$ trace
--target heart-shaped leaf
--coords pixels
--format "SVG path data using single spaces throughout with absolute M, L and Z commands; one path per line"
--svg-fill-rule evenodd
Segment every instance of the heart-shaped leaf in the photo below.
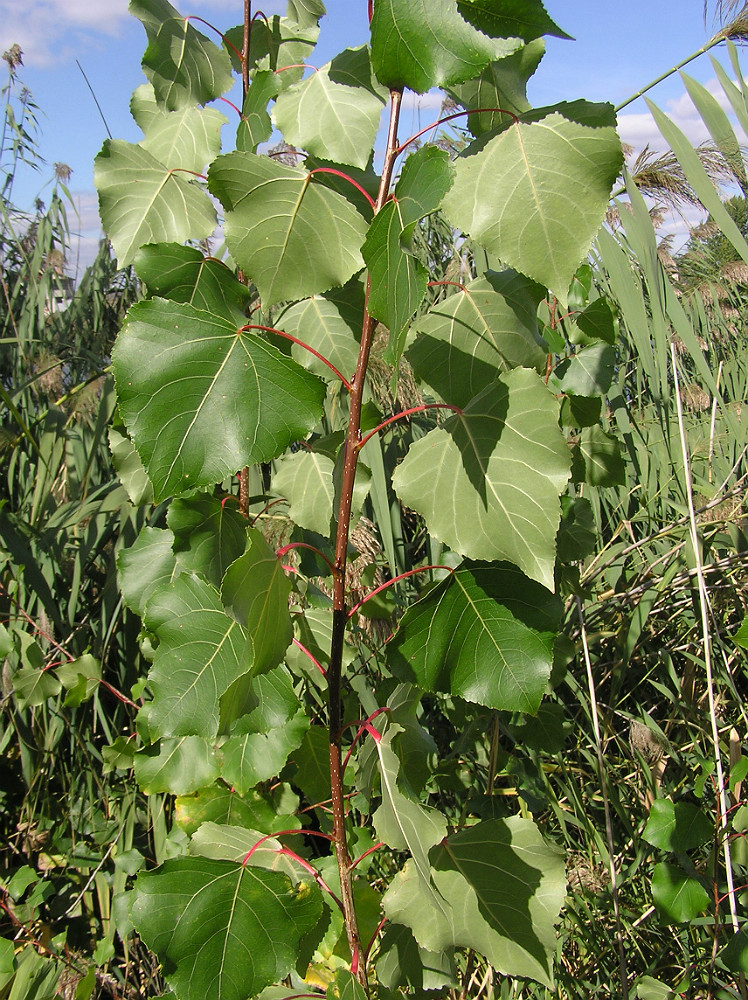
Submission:
M 472 78 L 490 62 L 503 57 L 521 46 L 521 38 L 493 39 L 472 27 L 460 14 L 453 0 L 377 0 L 374 6 L 371 30 L 372 64 L 380 82 L 390 88 L 408 88 L 422 94 L 434 87 L 457 83 Z
M 388 659 L 396 675 L 428 691 L 450 694 L 500 710 L 536 713 L 550 676 L 553 657 L 553 643 L 563 609 L 557 597 L 507 564 L 464 564 L 407 610 L 388 649 Z
M 120 268 L 132 263 L 139 248 L 146 243 L 166 242 L 208 238 L 213 232 L 217 221 L 214 207 L 208 195 L 189 176 L 158 160 L 144 148 L 119 140 L 107 140 L 96 158 L 94 171 L 102 223 L 112 243 Z
M 198 31 L 166 0 L 130 0 L 129 11 L 144 24 L 149 43 L 143 58 L 143 70 L 153 86 L 158 103 L 169 110 L 197 104 L 206 104 L 229 90 L 234 83 L 228 53 Z
M 245 1000 L 293 971 L 300 939 L 318 923 L 323 907 L 316 885 L 303 882 L 294 887 L 286 875 L 262 869 L 198 857 L 172 859 L 155 871 L 137 875 L 131 911 L 132 921 L 143 939 L 162 961 L 167 980 L 181 1000 Z
M 570 280 L 587 254 L 604 217 L 613 184 L 623 163 L 613 107 L 580 101 L 528 113 L 492 138 L 482 136 L 455 160 L 456 181 L 444 200 L 444 211 L 450 221 L 507 264 L 548 287 L 565 307 Z
M 131 309 L 112 355 L 121 413 L 153 484 L 157 502 L 171 495 L 189 492 L 201 486 L 211 486 L 249 463 L 271 460 L 293 441 L 306 436 L 320 417 L 325 385 L 252 331 L 243 332 L 223 317 L 180 303 L 156 299 L 139 303 Z M 151 360 L 146 367 L 141 362 L 145 355 Z
M 550 590 L 554 590 L 555 540 L 560 518 L 560 495 L 568 482 L 570 459 L 568 446 L 558 426 L 558 404 L 536 373 L 518 368 L 491 384 L 460 413 L 413 444 L 393 476 L 393 486 L 403 502 L 423 515 L 432 534 L 468 558 L 508 560 Z
M 270 158 L 246 153 L 230 153 L 215 160 L 209 171 L 209 187 L 226 209 L 226 240 L 234 259 L 256 285 L 266 308 L 280 301 L 303 298 L 343 284 L 364 265 L 359 252 L 367 229 L 364 219 L 346 199 L 323 185 L 314 183 L 312 173 L 282 164 Z

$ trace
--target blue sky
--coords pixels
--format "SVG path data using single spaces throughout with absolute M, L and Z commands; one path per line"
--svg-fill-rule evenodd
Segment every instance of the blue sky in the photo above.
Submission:
M 89 257 L 99 235 L 91 164 L 107 133 L 76 60 L 82 64 L 114 136 L 136 142 L 141 137 L 128 112 L 130 94 L 144 79 L 139 65 L 146 39 L 141 23 L 127 13 L 126 0 L 0 0 L 0 52 L 17 41 L 25 53 L 19 78 L 31 90 L 41 112 L 41 149 L 50 166 L 37 174 L 27 171 L 18 179 L 14 199 L 22 208 L 31 206 L 37 193 L 44 199 L 52 162 L 64 162 L 73 169 L 70 186 L 80 210 L 83 260 Z M 548 38 L 546 55 L 530 85 L 530 97 L 535 106 L 582 98 L 618 103 L 702 45 L 715 28 L 711 22 L 704 24 L 702 0 L 630 0 L 625 5 L 603 0 L 546 0 L 547 11 L 576 41 Z M 326 0 L 327 13 L 314 62 L 320 66 L 343 48 L 367 41 L 366 0 Z M 680 81 L 676 76 L 653 91 L 653 100 L 670 113 L 695 142 L 704 137 Z M 241 21 L 243 0 L 172 0 L 182 13 L 201 16 L 224 31 Z M 656 133 L 641 101 L 621 114 L 619 125 L 623 138 L 637 147 L 656 140 Z M 414 129 L 434 119 L 439 99 L 428 95 L 409 110 Z M 687 72 L 708 85 L 715 77 L 708 55 L 690 65 Z M 285 11 L 285 0 L 259 0 L 253 5 L 269 15 Z M 717 49 L 718 59 L 728 66 L 727 53 Z

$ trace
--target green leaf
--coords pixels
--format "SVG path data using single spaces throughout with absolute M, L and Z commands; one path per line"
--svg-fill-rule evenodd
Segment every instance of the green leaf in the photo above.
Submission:
M 622 167 L 621 145 L 615 129 L 615 117 L 612 107 L 579 101 L 531 112 L 494 135 L 482 136 L 455 160 L 456 181 L 444 200 L 443 210 L 450 221 L 505 263 L 550 288 L 565 308 L 569 284 L 579 264 L 584 260 L 605 216 L 612 186 Z
M 569 478 L 569 450 L 558 426 L 558 405 L 536 373 L 517 368 L 488 387 L 459 413 L 414 443 L 393 476 L 393 485 L 400 499 L 423 515 L 432 534 L 460 554 L 473 559 L 508 560 L 549 590 L 554 589 L 555 540 L 560 518 L 560 495 Z
M 309 172 L 284 165 L 270 158 L 244 153 L 231 153 L 215 159 L 209 171 L 209 188 L 227 210 L 225 228 L 227 244 L 236 262 L 257 286 L 265 308 L 283 300 L 303 298 L 343 284 L 363 266 L 360 251 L 366 232 L 366 222 L 346 199 L 321 184 L 315 184 Z
M 318 888 L 305 882 L 294 887 L 285 875 L 223 861 L 195 858 L 181 858 L 168 861 L 157 871 L 137 875 L 132 906 L 132 921 L 145 942 L 162 960 L 167 981 L 183 1000 L 245 1000 L 288 974 L 295 967 L 296 949 L 302 936 L 313 928 L 323 912 Z
M 588 305 L 576 318 L 577 326 L 587 337 L 602 340 L 606 343 L 613 345 L 616 339 L 615 322 L 611 308 L 607 300 L 603 298 L 598 298 Z
M 498 128 L 531 109 L 526 92 L 528 80 L 535 72 L 545 52 L 545 43 L 541 40 L 534 40 L 504 58 L 489 64 L 481 74 L 463 83 L 447 89 L 449 94 L 467 110 L 494 109 L 471 114 L 465 118 L 466 127 L 475 137 Z
M 355 279 L 343 288 L 329 292 L 324 296 L 316 296 L 296 303 L 282 313 L 276 322 L 276 327 L 297 338 L 322 355 L 345 377 L 350 379 L 355 371 L 363 322 L 364 302 L 364 290 L 360 281 Z M 301 365 L 328 381 L 336 379 L 334 373 L 308 350 L 294 343 L 291 356 Z
M 544 371 L 547 355 L 538 331 L 537 306 L 545 296 L 544 288 L 514 271 L 495 272 L 489 271 L 459 292 L 436 304 L 412 326 L 419 337 L 406 353 L 416 375 L 446 402 L 463 408 L 501 373 L 520 366 Z
M 171 110 L 187 105 L 206 104 L 229 90 L 234 83 L 228 54 L 194 28 L 167 0 L 130 0 L 129 11 L 144 24 L 149 43 L 142 61 L 144 71 L 153 86 L 158 103 Z
M 520 47 L 521 38 L 492 39 L 475 29 L 461 17 L 453 0 L 376 0 L 371 25 L 372 64 L 380 82 L 389 88 L 408 88 L 422 94 L 434 87 L 458 83 L 473 77 L 482 71 L 489 62 L 499 59 Z
M 566 39 L 572 38 L 559 28 L 548 15 L 541 0 L 458 0 L 457 6 L 460 13 L 470 24 L 486 34 L 500 38 L 521 37 L 526 43 L 543 35 L 551 35 Z
M 743 620 L 738 630 L 732 638 L 733 642 L 742 648 L 748 650 L 748 615 Z
M 242 112 L 243 117 L 237 131 L 237 150 L 254 153 L 260 143 L 268 141 L 272 133 L 273 127 L 267 107 L 270 100 L 278 96 L 280 85 L 277 74 L 269 70 L 256 72 L 244 100 Z
M 658 848 L 679 853 L 702 845 L 714 838 L 714 823 L 698 807 L 686 802 L 673 803 L 670 799 L 657 799 L 652 805 L 649 818 L 642 834 L 647 842 Z
M 139 278 L 148 286 L 150 294 L 189 304 L 197 309 L 206 310 L 235 324 L 242 325 L 246 322 L 244 311 L 252 297 L 246 286 L 239 282 L 226 265 L 214 258 L 204 256 L 197 248 L 172 244 L 150 244 L 142 247 L 135 256 L 134 265 Z
M 584 397 L 606 394 L 610 388 L 615 372 L 616 355 L 614 347 L 606 343 L 596 343 L 577 352 L 573 357 L 565 359 L 557 365 L 553 373 L 553 381 L 561 392 Z
M 327 455 L 313 451 L 304 451 L 286 455 L 276 463 L 276 468 L 272 481 L 272 491 L 288 501 L 288 514 L 295 524 L 326 537 L 329 535 L 335 495 L 333 480 L 335 462 Z
M 675 995 L 674 991 L 661 982 L 649 976 L 643 976 L 637 981 L 636 996 L 641 1000 L 674 1000 Z
M 106 140 L 95 161 L 94 177 L 98 192 L 100 213 L 103 226 L 112 243 L 120 268 L 133 262 L 137 250 L 146 243 L 166 242 L 208 238 L 213 232 L 217 222 L 215 210 L 208 195 L 186 174 L 174 171 L 171 166 L 163 164 L 143 148 L 120 140 Z
M 117 422 L 109 428 L 108 437 L 113 466 L 133 506 L 144 506 L 153 504 L 153 488 L 132 442 L 127 435 L 118 415 Z
M 296 439 L 305 437 L 320 417 L 325 385 L 253 332 L 239 333 L 235 325 L 216 315 L 184 304 L 157 299 L 139 303 L 131 309 L 113 352 L 112 361 L 122 415 L 152 481 L 157 501 L 218 482 L 249 463 L 268 461 Z M 145 356 L 151 360 L 147 366 L 142 363 Z
M 228 120 L 224 115 L 214 109 L 185 107 L 173 112 L 158 111 L 145 130 L 145 138 L 138 144 L 157 160 L 173 169 L 178 168 L 199 173 L 220 152 L 221 144 L 220 129 Z
M 451 694 L 495 709 L 533 713 L 537 711 L 551 673 L 554 639 L 560 620 L 562 607 L 557 597 L 507 564 L 464 564 L 407 610 L 388 649 L 388 659 L 396 675 L 427 691 Z
M 125 605 L 142 618 L 148 601 L 155 591 L 172 581 L 179 573 L 172 547 L 174 540 L 173 531 L 145 526 L 134 543 L 129 548 L 121 550 L 117 555 L 117 564 L 119 585 Z
M 211 784 L 219 775 L 219 769 L 212 745 L 196 735 L 172 739 L 165 739 L 139 750 L 134 756 L 135 775 L 141 790 L 147 794 L 166 793 L 176 795 L 185 795 Z
M 215 588 L 219 588 L 229 566 L 244 553 L 247 539 L 247 521 L 235 507 L 229 504 L 224 504 L 217 497 L 201 494 L 194 497 L 173 500 L 167 514 L 167 523 L 174 536 L 173 550 L 178 564 L 183 571 L 203 575 Z
M 573 449 L 572 480 L 578 483 L 584 482 L 596 486 L 615 486 L 625 483 L 625 467 L 618 440 L 613 434 L 605 431 L 598 425 L 582 428 L 578 442 Z
M 562 562 L 575 562 L 583 559 L 594 552 L 597 542 L 597 534 L 593 511 L 589 499 L 562 497 L 562 518 L 557 541 L 558 558 Z
M 252 693 L 257 704 L 252 712 L 239 719 L 223 747 L 222 777 L 242 794 L 261 781 L 266 781 L 280 773 L 292 751 L 298 748 L 310 724 L 306 712 L 294 693 L 290 673 L 282 666 L 268 674 L 253 678 Z
M 546 844 L 532 821 L 518 817 L 481 822 L 454 834 L 432 852 L 432 878 L 441 894 L 452 902 L 448 919 L 427 902 L 420 879 L 416 879 L 409 863 L 394 880 L 384 898 L 384 909 L 390 919 L 410 926 L 419 945 L 433 952 L 440 952 L 450 947 L 472 947 L 500 972 L 510 976 L 526 976 L 551 986 L 553 957 L 556 951 L 555 923 L 565 896 L 566 881 L 563 860 L 558 851 Z
M 305 28 L 317 26 L 321 17 L 325 15 L 326 9 L 322 0 L 288 0 L 286 17 L 290 20 L 293 20 L 301 27 Z
M 366 168 L 378 129 L 382 110 L 386 103 L 388 92 L 378 84 L 372 74 L 368 48 L 362 46 L 355 49 L 347 49 L 305 80 L 286 89 L 277 100 L 273 113 L 273 120 L 287 142 L 310 153 L 342 164 Z
M 660 862 L 655 866 L 652 878 L 652 899 L 658 911 L 666 921 L 676 923 L 685 923 L 694 919 L 711 905 L 709 894 L 698 880 L 688 875 L 681 868 L 666 862 Z
M 304 867 L 287 855 L 279 853 L 282 847 L 281 841 L 273 837 L 263 840 L 259 847 L 255 847 L 264 835 L 257 831 L 235 826 L 222 825 L 210 822 L 206 822 L 201 824 L 190 840 L 189 854 L 220 860 L 227 860 L 285 873 L 295 883 L 307 877 L 308 873 Z M 250 857 L 246 857 L 249 851 L 254 848 Z
M 412 796 L 402 793 L 398 783 L 400 760 L 392 748 L 393 738 L 401 731 L 401 727 L 393 724 L 388 726 L 386 732 L 376 743 L 381 781 L 382 803 L 374 814 L 373 819 L 378 838 L 395 850 L 409 850 L 420 877 L 426 886 L 431 886 L 430 868 L 428 857 L 429 850 L 446 836 L 446 819 L 438 810 L 419 804 Z M 439 901 L 438 894 L 431 892 L 438 907 L 446 908 L 444 901 Z
M 154 699 L 141 710 L 152 737 L 199 735 L 211 740 L 218 732 L 220 698 L 235 680 L 252 669 L 252 641 L 240 624 L 226 614 L 216 590 L 205 581 L 195 576 L 181 575 L 171 586 L 154 593 L 146 608 L 145 624 L 159 639 L 153 667 L 149 675 L 149 683 Z
M 730 937 L 727 944 L 719 953 L 719 959 L 729 971 L 748 973 L 748 926 L 744 923 L 739 932 Z
M 388 327 L 390 335 L 386 361 L 396 363 L 402 354 L 406 327 L 422 300 L 426 290 L 428 273 L 424 265 L 412 255 L 411 242 L 416 225 L 420 219 L 438 209 L 452 182 L 453 171 L 447 151 L 431 146 L 424 146 L 406 160 L 392 200 L 387 203 L 372 222 L 362 251 L 370 273 L 370 292 L 368 306 L 370 313 Z
M 304 735 L 300 750 L 295 756 L 297 768 L 293 778 L 294 783 L 304 794 L 308 802 L 312 805 L 329 800 L 331 794 L 330 773 L 329 740 L 327 729 L 320 726 L 312 726 Z
M 48 699 L 57 695 L 61 690 L 61 683 L 52 671 L 30 667 L 23 667 L 12 676 L 12 685 L 13 693 L 19 708 L 29 708 L 41 705 Z
M 299 805 L 298 798 L 290 794 L 287 785 L 278 786 L 271 795 L 253 791 L 243 796 L 224 785 L 216 784 L 200 789 L 192 795 L 181 796 L 175 800 L 174 819 L 179 828 L 189 835 L 193 834 L 206 822 L 259 830 L 262 834 L 300 828 L 301 822 L 295 815 Z
M 275 15 L 267 19 L 255 18 L 252 24 L 249 59 L 250 70 L 254 73 L 272 71 L 276 77 L 280 91 L 302 79 L 304 65 L 309 64 L 319 35 L 318 17 L 310 10 L 310 15 L 297 22 L 295 15 L 287 17 Z M 243 24 L 226 33 L 225 42 L 231 42 L 240 52 L 243 46 Z M 242 71 L 235 51 L 229 48 L 229 55 L 237 72 Z
M 77 658 L 62 664 L 55 669 L 56 676 L 64 688 L 68 691 L 64 704 L 70 707 L 78 707 L 90 698 L 99 687 L 102 674 L 101 662 L 92 655 L 87 653 Z
M 412 991 L 437 990 L 457 986 L 457 976 L 452 951 L 440 953 L 430 952 L 420 947 L 409 928 L 402 925 L 390 923 L 386 927 L 379 943 L 379 954 L 376 964 L 377 981 L 391 991 L 401 987 Z
M 248 550 L 230 566 L 225 575 L 221 591 L 221 596 L 226 609 L 246 629 L 252 640 L 254 651 L 253 674 L 263 673 L 280 663 L 292 639 L 293 632 L 288 603 L 291 585 L 275 552 L 258 529 L 248 528 L 247 532 Z

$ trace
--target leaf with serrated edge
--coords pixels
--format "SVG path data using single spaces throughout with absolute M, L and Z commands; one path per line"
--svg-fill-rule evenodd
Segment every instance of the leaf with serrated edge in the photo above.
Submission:
M 134 925 L 147 945 L 160 957 L 167 980 L 181 1000 L 246 1000 L 293 970 L 301 937 L 317 925 L 322 912 L 320 893 L 314 884 L 302 883 L 294 888 L 286 875 L 224 861 L 193 857 L 171 859 L 155 871 L 139 874 L 134 887 L 131 914 Z
M 532 713 L 537 711 L 551 673 L 554 640 L 563 607 L 557 597 L 507 564 L 464 564 L 406 611 L 388 648 L 388 659 L 395 674 L 424 690 L 449 694 L 496 709 Z
M 376 0 L 371 25 L 372 64 L 380 82 L 391 89 L 405 87 L 422 94 L 434 87 L 461 82 L 475 76 L 491 61 L 502 58 L 522 45 L 521 38 L 492 39 L 474 28 L 459 14 L 454 0 Z
M 615 373 L 616 355 L 614 347 L 609 344 L 597 342 L 578 351 L 573 357 L 565 359 L 554 370 L 552 380 L 560 392 L 586 397 L 606 394 L 610 388 Z
M 172 502 L 167 513 L 167 524 L 173 533 L 174 541 L 173 550 L 179 565 L 184 571 L 203 575 L 214 587 L 219 588 L 228 567 L 244 553 L 247 537 L 247 521 L 235 507 L 222 503 L 218 497 L 201 494 L 194 497 L 177 499 Z
M 141 617 L 143 617 L 148 600 L 157 589 L 172 582 L 182 571 L 177 565 L 173 550 L 174 534 L 169 530 L 144 526 L 134 543 L 128 549 L 122 549 L 117 555 L 117 564 L 119 585 L 125 605 Z
M 342 285 L 364 265 L 359 251 L 367 230 L 366 222 L 345 198 L 321 184 L 316 184 L 312 175 L 304 170 L 284 165 L 270 158 L 246 153 L 232 153 L 216 158 L 209 171 L 209 188 L 226 209 L 225 237 L 233 258 L 257 286 L 265 308 L 283 300 L 298 299 Z
M 164 739 L 153 745 L 142 748 L 134 756 L 135 775 L 141 790 L 147 794 L 166 793 L 176 795 L 184 795 L 211 784 L 219 775 L 219 767 L 211 744 L 196 735 L 172 739 Z
M 531 112 L 496 135 L 477 139 L 455 162 L 456 180 L 444 201 L 443 209 L 448 220 L 508 265 L 549 287 L 565 308 L 569 285 L 578 266 L 586 257 L 607 210 L 611 189 L 623 163 L 613 107 L 581 101 Z
M 312 451 L 305 451 L 287 455 L 277 462 L 271 485 L 274 493 L 286 499 L 289 505 L 288 514 L 295 524 L 326 537 L 329 533 L 335 494 L 333 481 L 334 461 L 326 455 Z
M 568 446 L 558 426 L 558 404 L 539 377 L 528 369 L 517 369 L 501 377 L 468 404 L 462 412 L 414 443 L 393 476 L 393 485 L 402 502 L 423 514 L 431 534 L 468 558 L 509 561 L 550 590 L 554 590 L 555 539 L 560 519 L 560 495 L 568 482 L 570 461 Z
M 538 332 L 537 307 L 546 294 L 544 288 L 514 271 L 489 272 L 457 293 L 434 305 L 412 325 L 418 339 L 407 351 L 407 357 L 417 377 L 437 393 L 445 402 L 462 407 L 489 385 L 501 372 L 520 366 L 544 370 L 547 356 Z
M 220 151 L 221 143 L 220 128 L 229 121 L 224 115 L 214 109 L 187 107 L 171 112 L 159 112 L 145 130 L 145 137 L 139 145 L 172 169 L 178 168 L 199 173 Z
M 112 362 L 122 416 L 154 487 L 156 501 L 218 482 L 249 463 L 268 461 L 280 453 L 293 441 L 306 436 L 320 418 L 326 386 L 252 331 L 242 333 L 223 317 L 182 304 L 160 299 L 140 302 L 131 309 L 113 351 Z M 148 367 L 143 365 L 143 357 L 149 357 Z
M 277 318 L 276 327 L 297 338 L 320 353 L 345 377 L 352 378 L 357 362 L 364 310 L 364 295 L 362 283 L 355 279 L 342 289 L 332 291 L 323 296 L 315 296 L 292 305 Z M 292 355 L 297 362 L 328 381 L 338 378 L 334 373 L 308 350 L 295 343 L 292 347 Z
M 183 173 L 176 172 L 139 146 L 119 140 L 106 140 L 95 162 L 94 174 L 103 226 L 112 243 L 120 268 L 132 263 L 138 249 L 146 243 L 163 242 L 181 242 L 187 239 L 201 239 L 211 236 L 216 226 L 216 213 L 209 196 Z
M 479 76 L 448 89 L 449 94 L 467 110 L 477 112 L 481 109 L 502 109 L 482 111 L 468 115 L 465 120 L 466 126 L 473 135 L 477 136 L 506 124 L 513 115 L 520 115 L 530 110 L 531 106 L 526 94 L 527 82 L 536 70 L 545 52 L 545 43 L 537 38 L 510 55 L 489 64 Z
M 158 103 L 170 110 L 187 105 L 205 104 L 231 89 L 233 82 L 230 60 L 227 53 L 197 30 L 166 0 L 130 0 L 129 11 L 143 23 L 148 39 L 148 46 L 143 58 L 143 69 L 153 86 Z
M 380 119 L 388 94 L 372 78 L 367 47 L 363 46 L 357 49 L 348 49 L 300 83 L 286 89 L 278 99 L 273 110 L 273 121 L 289 144 L 341 164 L 366 168 L 378 129 Z
M 559 852 L 546 844 L 532 821 L 518 817 L 488 821 L 455 833 L 432 851 L 432 877 L 436 886 L 451 905 L 448 920 L 432 906 L 410 864 L 394 879 L 382 903 L 389 919 L 410 926 L 420 946 L 439 953 L 449 947 L 470 947 L 485 957 L 501 973 L 511 976 L 525 976 L 552 986 L 552 962 L 556 947 L 555 923 L 565 896 L 566 882 L 563 859 Z
M 526 41 L 530 41 L 544 35 L 550 35 L 566 39 L 572 38 L 556 25 L 547 13 L 541 0 L 458 0 L 457 6 L 460 13 L 469 23 L 484 33 L 500 38 L 520 37 Z
M 216 590 L 200 577 L 184 575 L 152 596 L 146 609 L 145 624 L 160 639 L 148 680 L 154 698 L 140 711 L 152 737 L 196 735 L 209 739 L 215 737 L 218 730 L 220 698 L 234 681 L 252 669 L 252 644 L 245 629 L 226 613 Z
M 171 243 L 161 244 L 149 244 L 140 248 L 135 257 L 134 266 L 139 278 L 147 285 L 151 295 L 186 303 L 202 310 L 206 310 L 235 324 L 242 325 L 246 322 L 244 311 L 252 295 L 247 287 L 238 281 L 234 273 L 223 263 L 212 257 L 206 257 L 197 248 Z

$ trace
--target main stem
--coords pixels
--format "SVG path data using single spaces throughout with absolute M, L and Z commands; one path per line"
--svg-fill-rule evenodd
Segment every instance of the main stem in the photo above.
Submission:
M 345 445 L 345 458 L 338 513 L 333 574 L 333 625 L 330 659 L 327 671 L 328 691 L 329 745 L 333 833 L 347 936 L 352 958 L 352 968 L 360 981 L 365 984 L 365 968 L 352 891 L 351 858 L 347 848 L 341 758 L 341 732 L 342 728 L 341 693 L 342 658 L 347 620 L 346 595 L 346 568 L 352 501 L 359 449 L 361 416 L 366 376 L 375 323 L 368 310 L 369 284 L 367 279 L 366 303 L 356 371 L 351 383 L 349 424 Z M 379 212 L 388 196 L 397 152 L 397 132 L 403 89 L 395 89 L 391 91 L 389 129 L 382 173 L 375 211 Z

